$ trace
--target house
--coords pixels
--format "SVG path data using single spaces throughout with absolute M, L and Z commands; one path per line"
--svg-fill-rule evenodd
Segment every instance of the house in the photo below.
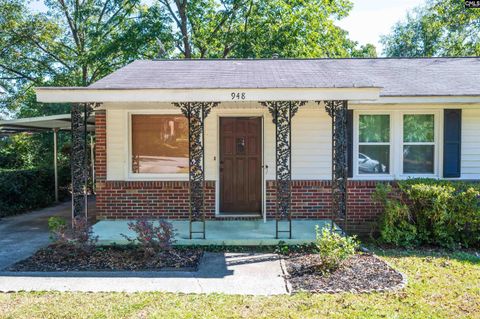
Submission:
M 190 220 L 190 238 L 205 237 L 205 220 L 276 220 L 275 238 L 292 237 L 291 221 L 302 219 L 333 219 L 342 227 L 354 232 L 368 232 L 382 210 L 370 198 L 377 182 L 418 177 L 463 180 L 480 179 L 480 58 L 381 58 L 374 59 L 163 60 L 135 61 L 87 87 L 45 87 L 36 89 L 38 101 L 48 103 L 72 103 L 74 202 L 74 214 L 81 214 L 84 207 L 85 159 L 84 120 L 93 112 L 95 116 L 96 145 L 97 219 L 118 220 L 142 217 Z

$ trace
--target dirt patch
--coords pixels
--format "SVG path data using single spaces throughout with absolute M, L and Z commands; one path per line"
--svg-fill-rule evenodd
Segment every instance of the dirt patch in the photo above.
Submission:
M 147 256 L 140 250 L 133 247 L 120 247 L 116 246 L 102 247 L 97 247 L 88 251 L 72 246 L 67 246 L 51 245 L 36 252 L 34 255 L 7 268 L 8 271 L 38 271 L 42 272 L 53 271 L 147 271 L 170 270 L 196 270 L 203 254 L 202 250 L 198 249 L 174 249 L 157 254 L 153 256 Z
M 343 292 L 364 292 L 385 291 L 397 289 L 401 288 L 405 285 L 406 281 L 403 275 L 375 256 L 366 254 L 358 254 L 345 261 L 341 267 L 332 273 L 324 275 L 319 271 L 320 262 L 317 254 L 296 254 L 290 256 L 285 259 L 286 269 L 288 273 L 287 278 L 291 285 L 294 292 L 304 291 L 330 293 Z

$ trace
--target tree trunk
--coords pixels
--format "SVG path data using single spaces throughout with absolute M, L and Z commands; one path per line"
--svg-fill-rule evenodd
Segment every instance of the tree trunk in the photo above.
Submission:
M 179 13 L 180 19 L 180 29 L 182 34 L 182 38 L 184 49 L 184 54 L 187 59 L 192 57 L 192 53 L 188 31 L 187 5 L 187 0 L 175 0 L 176 5 Z

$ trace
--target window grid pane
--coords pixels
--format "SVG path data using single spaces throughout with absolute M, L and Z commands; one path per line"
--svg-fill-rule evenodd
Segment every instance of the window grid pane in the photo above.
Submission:
M 371 143 L 374 142 L 390 142 L 390 115 L 359 115 L 359 142 Z
M 404 114 L 403 119 L 403 140 L 405 143 L 412 142 L 434 142 L 434 114 Z
M 403 174 L 435 174 L 435 119 L 434 114 L 403 114 Z
M 390 115 L 386 114 L 364 114 L 359 116 L 359 124 L 358 157 L 357 161 L 358 165 L 358 174 L 364 175 L 373 174 L 390 174 Z

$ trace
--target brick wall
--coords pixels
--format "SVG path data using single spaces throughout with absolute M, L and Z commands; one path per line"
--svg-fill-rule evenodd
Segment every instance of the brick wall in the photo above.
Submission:
M 331 181 L 325 180 L 304 181 L 300 180 L 296 180 L 292 182 L 292 213 L 294 218 L 332 218 L 330 211 L 331 187 Z M 349 230 L 361 233 L 368 233 L 373 227 L 382 211 L 382 206 L 372 202 L 371 197 L 376 185 L 377 181 L 348 181 L 348 216 Z M 267 191 L 266 202 L 267 218 L 274 218 L 276 208 L 275 201 L 275 181 L 267 181 Z
M 96 111 L 96 160 L 97 196 L 97 219 L 129 219 L 141 217 L 188 218 L 188 182 L 182 181 L 106 181 L 106 116 L 105 111 Z M 292 210 L 294 218 L 331 218 L 330 211 L 330 181 L 309 181 L 295 180 L 292 186 Z M 368 232 L 372 227 L 381 212 L 381 207 L 371 202 L 371 195 L 375 188 L 376 181 L 349 181 L 348 211 L 350 230 L 363 233 Z M 215 181 L 206 181 L 206 212 L 207 218 L 214 218 L 215 206 Z M 267 181 L 266 197 L 267 217 L 272 219 L 275 215 L 275 181 Z
M 189 211 L 188 196 L 189 198 L 188 182 L 182 181 L 170 181 L 166 182 L 154 181 L 106 181 L 101 182 L 97 182 L 97 218 L 102 219 L 133 219 L 141 217 L 166 218 L 175 219 L 188 219 L 189 215 Z M 206 201 L 205 205 L 207 218 L 213 218 L 215 210 L 215 183 L 211 181 L 206 181 Z

